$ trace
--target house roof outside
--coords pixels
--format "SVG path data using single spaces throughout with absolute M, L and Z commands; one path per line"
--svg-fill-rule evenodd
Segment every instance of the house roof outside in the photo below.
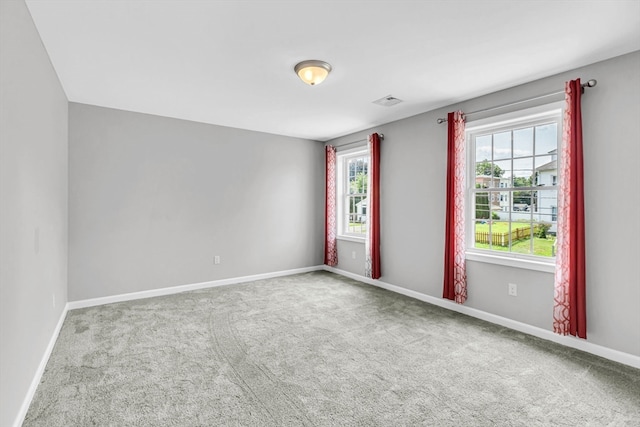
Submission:
M 557 170 L 557 160 L 553 160 L 536 168 L 536 171 L 541 171 L 539 172 L 546 171 Z

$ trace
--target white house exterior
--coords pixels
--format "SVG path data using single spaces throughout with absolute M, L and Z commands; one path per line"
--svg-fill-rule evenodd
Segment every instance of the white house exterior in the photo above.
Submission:
M 354 205 L 356 206 L 356 215 L 355 222 L 361 223 L 366 222 L 367 211 L 368 203 L 368 199 L 364 199 Z
M 557 210 L 557 187 L 558 181 L 557 158 L 557 150 L 551 151 L 552 157 L 551 161 L 536 168 L 536 183 L 539 189 L 538 193 L 536 215 L 538 221 L 552 223 L 551 232 L 556 232 Z

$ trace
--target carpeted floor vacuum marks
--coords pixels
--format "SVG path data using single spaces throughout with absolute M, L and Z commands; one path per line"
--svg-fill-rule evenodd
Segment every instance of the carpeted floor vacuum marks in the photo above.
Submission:
M 519 426 L 545 425 L 564 426 L 640 425 L 640 371 L 446 310 L 326 272 L 315 272 L 292 276 L 70 311 L 69 312 L 23 426 L 411 426 L 415 425 L 472 426 L 498 425 Z
M 295 390 L 290 390 L 286 383 L 282 383 L 258 361 L 254 362 L 248 357 L 246 348 L 243 344 L 242 340 L 230 319 L 230 314 L 224 313 L 219 315 L 213 314 L 210 331 L 213 338 L 214 351 L 217 357 L 227 363 L 234 382 L 251 401 L 251 406 L 259 410 L 261 419 L 277 421 L 278 425 L 313 425 L 306 415 L 303 404 L 296 397 Z

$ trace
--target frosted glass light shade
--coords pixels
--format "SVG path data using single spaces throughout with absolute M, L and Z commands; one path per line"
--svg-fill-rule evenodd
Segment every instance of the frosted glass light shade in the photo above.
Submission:
M 322 83 L 328 75 L 332 68 L 331 65 L 323 61 L 315 60 L 309 60 L 298 63 L 294 68 L 295 72 L 304 83 L 311 85 L 316 85 Z

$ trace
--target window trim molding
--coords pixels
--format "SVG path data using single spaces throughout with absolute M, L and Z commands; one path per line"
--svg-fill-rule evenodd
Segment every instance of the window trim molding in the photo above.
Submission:
M 466 147 L 469 154 L 472 147 L 472 137 L 490 129 L 492 133 L 507 129 L 512 129 L 520 124 L 533 124 L 545 121 L 552 118 L 560 123 L 558 142 L 558 157 L 561 153 L 560 149 L 564 111 L 564 101 L 558 101 L 534 107 L 510 112 L 467 122 L 465 127 Z M 465 251 L 465 260 L 481 262 L 550 273 L 555 272 L 556 263 L 554 257 L 547 257 L 509 252 L 496 251 L 466 246 Z M 475 168 L 475 163 L 471 155 L 467 154 L 466 164 L 467 170 L 465 178 L 465 222 L 472 222 L 472 206 L 471 197 L 475 174 L 471 173 Z M 470 243 L 474 237 L 472 226 L 467 223 L 465 227 L 465 240 Z
M 349 241 L 351 242 L 364 244 L 365 242 L 366 237 L 363 235 L 362 237 L 354 235 L 346 235 L 342 234 L 344 235 L 338 235 L 336 236 L 337 240 Z
M 545 262 L 539 259 L 533 259 L 525 255 L 509 253 L 509 256 L 501 256 L 497 251 L 489 253 L 490 251 L 473 248 L 467 248 L 465 255 L 465 259 L 469 261 L 474 261 L 511 267 L 538 271 L 550 273 L 554 273 L 556 269 L 555 258 L 549 258 L 554 262 Z

